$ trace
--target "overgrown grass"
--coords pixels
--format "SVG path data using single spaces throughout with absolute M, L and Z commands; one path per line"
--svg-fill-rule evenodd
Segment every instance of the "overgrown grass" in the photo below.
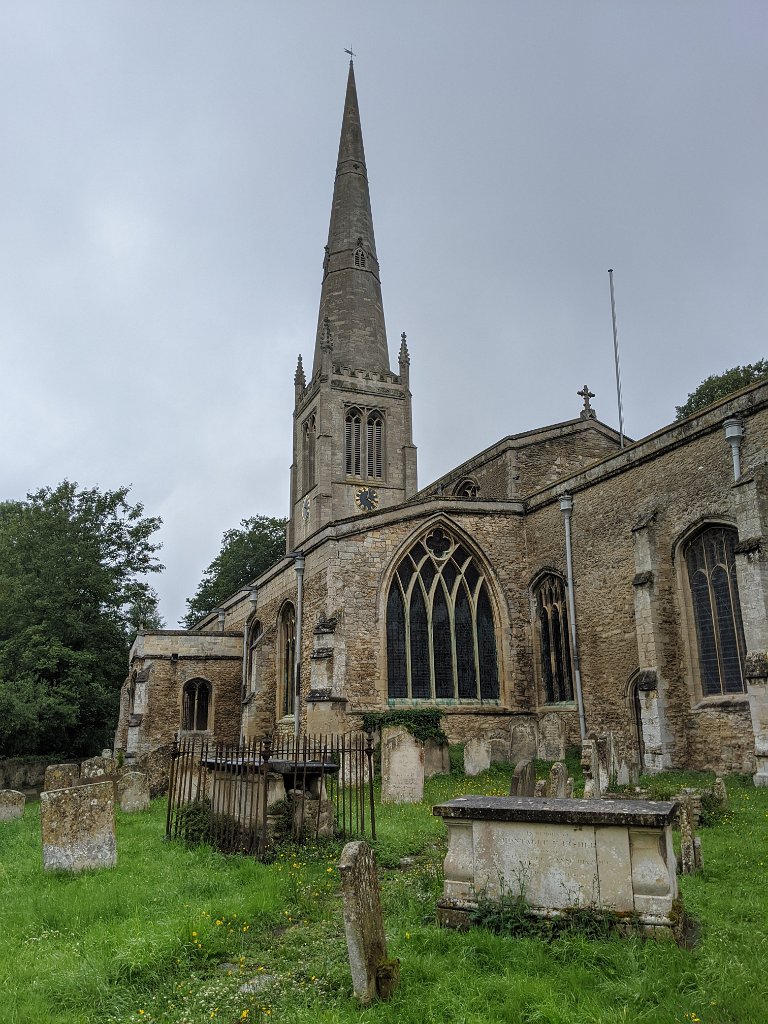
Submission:
M 509 938 L 481 928 L 460 934 L 435 926 L 435 904 L 442 890 L 443 822 L 430 813 L 433 804 L 463 793 L 505 794 L 511 770 L 497 767 L 472 780 L 455 773 L 428 781 L 423 805 L 377 806 L 378 852 L 390 955 L 401 959 L 401 982 L 391 1002 L 360 1011 L 352 999 L 338 888 L 338 844 L 299 850 L 285 846 L 271 865 L 163 841 L 163 802 L 155 803 L 150 814 L 118 817 L 119 865 L 114 871 L 70 876 L 42 874 L 37 804 L 28 805 L 23 821 L 0 827 L 0 983 L 2 1024 L 125 1024 L 142 1021 L 182 1024 L 268 1020 L 300 1024 L 370 1021 L 391 1024 L 534 1022 L 580 1024 L 631 1022 L 657 1024 L 751 1024 L 768 1018 L 768 896 L 765 885 L 768 844 L 768 790 L 756 790 L 745 780 L 729 780 L 731 809 L 702 833 L 705 867 L 701 874 L 680 879 L 686 910 L 701 922 L 701 943 L 691 952 L 669 943 L 568 934 L 552 938 Z M 247 980 L 255 991 L 238 991 Z

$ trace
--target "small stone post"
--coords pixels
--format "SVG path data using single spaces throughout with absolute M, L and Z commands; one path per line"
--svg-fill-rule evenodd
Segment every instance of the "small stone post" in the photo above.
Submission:
M 349 843 L 344 847 L 339 864 L 342 882 L 343 900 L 343 915 L 354 993 L 359 1002 L 364 1006 L 369 1005 L 375 998 L 388 999 L 399 979 L 399 960 L 387 960 L 387 951 L 380 897 L 375 854 L 369 845 L 361 840 Z

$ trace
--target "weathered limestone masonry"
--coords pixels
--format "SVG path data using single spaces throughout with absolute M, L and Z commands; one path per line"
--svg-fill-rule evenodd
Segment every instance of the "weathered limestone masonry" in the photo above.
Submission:
M 10 790 L 0 790 L 0 822 L 8 822 L 22 817 L 23 815 L 26 798 L 24 794 L 18 791 Z
M 124 751 L 128 762 L 138 760 L 171 743 L 175 735 L 197 730 L 185 729 L 185 725 L 205 725 L 199 732 L 211 741 L 230 743 L 238 741 L 240 727 L 240 705 L 242 670 L 242 634 L 238 632 L 201 633 L 167 630 L 139 633 L 130 651 L 130 673 L 123 690 L 125 706 L 115 740 L 115 748 Z M 200 680 L 210 685 L 206 721 L 184 722 L 184 701 L 185 685 Z
M 444 895 L 438 906 L 438 919 L 447 926 L 466 927 L 481 895 L 496 901 L 504 894 L 522 896 L 532 911 L 550 915 L 576 906 L 608 910 L 620 915 L 636 915 L 647 931 L 674 933 L 678 893 L 671 824 L 676 805 L 671 802 L 595 801 L 509 797 L 461 797 L 433 807 L 433 813 L 444 818 L 448 828 L 448 850 L 444 866 Z

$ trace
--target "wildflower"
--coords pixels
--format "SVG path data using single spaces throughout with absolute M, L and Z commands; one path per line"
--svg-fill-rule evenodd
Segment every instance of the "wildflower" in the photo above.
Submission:
M 249 1011 L 248 1009 L 244 1009 L 241 1014 L 240 1018 L 241 1020 L 245 1020 L 247 1019 L 249 1015 Z
M 410 940 L 411 936 L 410 932 L 407 932 L 406 930 L 405 935 L 406 940 Z
M 192 931 L 191 935 L 192 935 L 193 938 L 196 938 L 198 933 L 196 931 Z
M 332 873 L 334 869 L 332 867 L 328 867 L 326 870 L 327 873 Z

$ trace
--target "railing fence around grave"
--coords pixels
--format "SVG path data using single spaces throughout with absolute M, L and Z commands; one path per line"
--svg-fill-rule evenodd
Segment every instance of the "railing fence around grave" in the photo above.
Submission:
M 235 745 L 214 744 L 196 735 L 177 740 L 173 751 L 169 782 L 166 837 L 209 842 L 224 852 L 239 852 L 265 857 L 275 836 L 290 836 L 298 841 L 333 836 L 344 839 L 369 835 L 375 839 L 373 739 L 368 733 L 355 732 L 341 735 L 316 734 L 299 737 L 278 735 L 272 738 L 242 741 Z

